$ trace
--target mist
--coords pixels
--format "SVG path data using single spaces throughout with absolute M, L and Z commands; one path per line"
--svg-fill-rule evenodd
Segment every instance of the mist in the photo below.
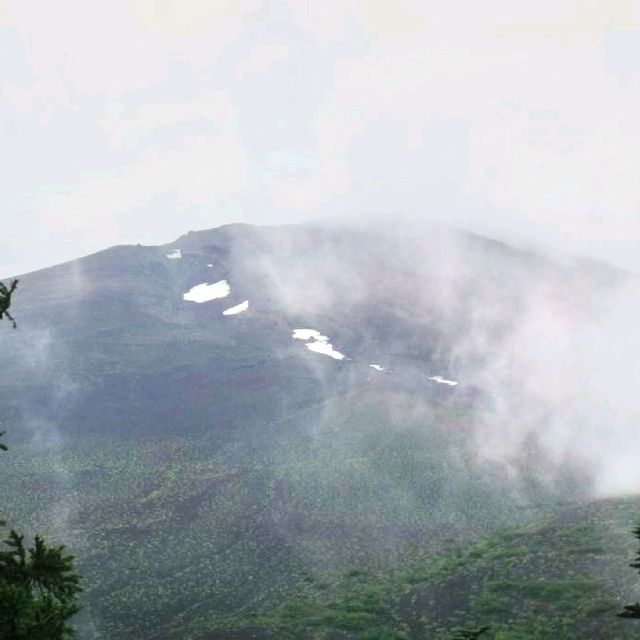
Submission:
M 255 603 L 287 592 L 289 566 L 320 582 L 356 563 L 386 572 L 420 553 L 444 554 L 450 539 L 469 540 L 509 526 L 528 526 L 564 505 L 587 505 L 598 499 L 638 494 L 635 433 L 638 412 L 633 383 L 638 372 L 638 277 L 591 259 L 514 246 L 447 226 L 376 220 L 375 224 L 361 221 L 324 224 L 266 226 L 234 225 L 184 234 L 165 246 L 118 246 L 70 263 L 23 276 L 13 311 L 20 327 L 7 343 L 2 381 L 6 417 L 13 423 L 10 445 L 27 446 L 15 463 L 33 456 L 42 463 L 49 484 L 47 509 L 31 523 L 87 555 L 86 571 L 100 578 L 99 589 L 128 589 L 128 573 L 103 574 L 108 546 L 93 547 L 97 530 L 109 546 L 128 534 L 135 540 L 124 558 L 163 571 L 154 552 L 169 522 L 208 545 L 225 570 L 209 586 L 217 593 L 236 593 L 240 583 L 252 582 L 244 597 Z M 196 285 L 227 281 L 226 297 L 196 304 L 183 296 Z M 95 604 L 84 615 L 87 639 L 114 623 L 112 615 Z M 257 578 L 267 549 L 281 553 L 278 574 Z M 319 332 L 344 359 L 329 357 L 331 349 L 309 350 L 311 330 Z M 224 551 L 236 537 L 258 554 L 241 560 Z M 229 317 L 223 311 L 248 299 L 244 312 Z M 149 508 L 148 524 L 128 524 Z M 21 518 L 29 507 L 12 502 Z
M 516 474 L 529 449 L 536 447 L 535 473 L 543 484 L 562 482 L 563 473 L 573 467 L 584 476 L 584 495 L 600 496 L 634 492 L 640 484 L 634 435 L 638 417 L 638 404 L 634 391 L 638 370 L 638 278 L 598 262 L 529 249 L 524 253 L 500 243 L 437 226 L 388 224 L 333 226 L 308 232 L 309 252 L 305 248 L 302 232 L 278 230 L 266 233 L 267 247 L 258 249 L 242 237 L 234 247 L 231 260 L 265 286 L 269 297 L 290 318 L 300 319 L 301 328 L 312 328 L 328 335 L 334 347 L 349 358 L 340 368 L 357 370 L 339 381 L 360 377 L 360 367 L 376 362 L 384 365 L 389 383 L 408 374 L 421 378 L 427 391 L 427 370 L 419 372 L 408 357 L 413 349 L 431 353 L 431 376 L 440 374 L 459 382 L 456 393 L 473 395 L 473 443 L 479 457 Z M 335 384 L 320 357 L 310 363 L 319 386 Z M 370 329 L 378 323 L 398 323 L 410 321 L 411 331 L 387 329 L 385 338 Z M 393 407 L 399 416 L 412 413 L 409 407 Z M 357 322 L 366 311 L 367 323 Z M 318 327 L 311 318 L 324 318 Z
M 533 248 L 519 249 L 445 226 L 418 224 L 405 217 L 400 224 L 378 217 L 375 224 L 361 220 L 297 227 L 226 227 L 220 231 L 229 239 L 229 255 L 223 276 L 250 283 L 261 292 L 261 299 L 251 302 L 253 314 L 261 315 L 261 304 L 289 319 L 282 340 L 296 328 L 313 328 L 328 336 L 334 348 L 346 355 L 346 361 L 330 368 L 322 355 L 309 358 L 300 342 L 301 360 L 316 383 L 316 397 L 331 396 L 338 386 L 345 396 L 362 385 L 362 368 L 377 362 L 385 368 L 381 378 L 392 384 L 424 386 L 426 404 L 435 384 L 427 378 L 440 375 L 460 383 L 451 394 L 472 397 L 472 443 L 478 458 L 516 475 L 529 448 L 536 449 L 535 473 L 543 484 L 562 482 L 563 472 L 572 467 L 584 474 L 584 495 L 602 496 L 635 492 L 640 484 L 635 433 L 639 405 L 634 389 L 638 371 L 640 311 L 637 277 L 596 261 Z M 53 322 L 51 328 L 26 330 L 9 349 L 19 351 L 23 367 L 38 377 L 55 369 L 55 385 L 50 389 L 55 417 L 34 414 L 27 422 L 35 444 L 59 448 L 64 436 L 55 424 L 60 405 L 72 404 L 83 383 L 67 364 L 71 357 Z M 75 302 L 65 307 L 66 317 L 83 323 L 83 297 L 94 289 L 83 261 L 74 261 L 58 287 Z M 200 233 L 192 233 L 167 246 L 189 252 L 201 245 Z M 390 407 L 400 420 L 412 407 Z M 56 357 L 50 358 L 54 341 Z
M 581 3 L 566 0 L 531 3 L 412 0 L 353 2 L 115 0 L 110 2 L 0 0 L 2 226 L 0 280 L 20 279 L 11 307 L 19 329 L 0 321 L 2 430 L 10 449 L 0 470 L 9 525 L 69 545 L 87 579 L 79 640 L 236 639 L 286 637 L 443 639 L 471 621 L 508 637 L 562 638 L 572 617 L 579 637 L 627 637 L 608 620 L 637 587 L 628 573 L 629 535 L 640 508 L 640 394 L 640 224 L 637 180 L 640 98 L 640 15 L 633 2 Z
M 589 255 L 640 272 L 636 249 L 638 238 L 636 174 L 638 139 L 636 116 L 640 103 L 637 37 L 640 25 L 633 3 L 581 4 L 565 1 L 525 7 L 494 0 L 481 9 L 463 1 L 446 8 L 433 2 L 365 3 L 324 2 L 319 7 L 284 1 L 264 3 L 248 0 L 230 6 L 193 1 L 178 9 L 169 3 L 117 1 L 105 7 L 66 0 L 51 10 L 36 3 L 6 0 L 0 15 L 7 63 L 0 116 L 8 131 L 3 150 L 6 189 L 1 204 L 11 224 L 4 225 L 0 266 L 2 277 L 41 268 L 118 244 L 169 242 L 187 229 L 204 229 L 235 222 L 275 224 L 392 214 L 453 224 L 490 236 L 544 244 L 562 252 Z M 110 46 L 117 34 L 119 50 Z

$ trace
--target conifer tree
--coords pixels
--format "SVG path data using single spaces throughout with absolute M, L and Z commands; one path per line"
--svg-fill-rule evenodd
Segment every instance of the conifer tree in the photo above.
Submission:
M 640 603 L 636 602 L 635 604 L 625 606 L 622 612 L 618 614 L 619 617 L 640 619 Z M 630 566 L 636 569 L 640 572 L 640 549 L 637 553 L 636 557 Z M 640 541 L 640 525 L 633 530 L 634 536 Z
M 5 540 L 0 543 L 0 640 L 63 640 L 73 635 L 73 628 L 67 623 L 79 609 L 77 598 L 81 591 L 80 578 L 73 570 L 73 556 L 66 553 L 64 546 L 47 546 L 43 538 L 36 534 L 33 546 L 25 546 L 24 536 L 11 529 Z M 8 312 L 12 294 L 16 287 L 17 280 L 8 289 L 0 282 L 0 318 L 4 315 L 16 326 L 15 322 Z M 7 446 L 2 440 L 5 432 L 0 432 L 0 450 L 7 451 Z M 4 527 L 6 523 L 0 519 L 0 527 Z

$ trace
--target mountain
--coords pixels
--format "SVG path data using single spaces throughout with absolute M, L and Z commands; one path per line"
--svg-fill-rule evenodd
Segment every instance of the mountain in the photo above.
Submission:
M 632 500 L 597 500 L 615 485 L 615 463 L 637 452 L 623 444 L 637 414 L 616 412 L 598 397 L 632 403 L 619 381 L 606 382 L 612 351 L 622 366 L 636 356 L 621 340 L 634 317 L 625 305 L 637 285 L 634 277 L 593 261 L 563 259 L 445 228 L 232 225 L 188 234 L 163 247 L 118 246 L 72 262 L 22 276 L 12 309 L 20 329 L 2 326 L 3 367 L 0 371 L 0 399 L 13 453 L 0 470 L 10 520 L 68 543 L 77 554 L 88 585 L 80 637 L 154 640 L 164 638 L 402 638 L 443 637 L 465 620 L 487 622 L 507 638 L 633 633 L 633 626 L 612 617 L 620 598 L 634 597 L 634 574 L 625 568 L 633 553 L 632 527 L 638 505 Z

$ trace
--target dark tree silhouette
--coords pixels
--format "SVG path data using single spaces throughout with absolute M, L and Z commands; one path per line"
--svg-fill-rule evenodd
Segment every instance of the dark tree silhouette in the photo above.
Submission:
M 23 536 L 11 529 L 7 537 L 0 545 L 0 639 L 5 640 L 62 640 L 73 635 L 75 630 L 67 623 L 79 609 L 77 598 L 81 591 L 80 578 L 73 570 L 73 556 L 66 553 L 64 546 L 48 547 L 43 538 L 36 534 L 33 546 L 26 547 Z M 16 328 L 16 323 L 8 312 L 11 301 L 11 296 L 18 283 L 15 279 L 9 289 L 0 282 L 0 320 L 5 314 Z M 0 432 L 0 450 L 7 451 L 7 445 L 1 440 L 5 432 Z M 6 523 L 0 519 L 0 527 L 4 527 Z
M 622 612 L 618 614 L 618 617 L 640 619 L 640 603 L 636 602 L 635 604 L 625 606 Z M 629 565 L 640 572 L 640 550 L 639 548 L 635 560 Z M 634 536 L 640 541 L 640 525 L 633 530 Z
M 73 635 L 73 630 L 68 624 L 69 619 L 78 611 L 77 596 L 81 591 L 79 576 L 73 572 L 73 556 L 66 554 L 64 546 L 48 547 L 40 536 L 35 537 L 34 546 L 27 548 L 24 543 L 24 537 L 12 529 L 0 550 L 0 637 L 9 640 L 59 640 Z
M 18 328 L 16 322 L 9 312 L 11 304 L 12 295 L 18 284 L 19 280 L 14 279 L 9 287 L 5 287 L 4 283 L 0 282 L 0 321 L 5 315 L 12 324 L 14 328 Z

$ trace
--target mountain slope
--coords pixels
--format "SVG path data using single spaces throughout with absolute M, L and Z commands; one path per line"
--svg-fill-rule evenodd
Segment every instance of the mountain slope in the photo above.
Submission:
M 302 597 L 325 598 L 315 590 L 322 583 L 340 603 L 343 575 L 353 570 L 369 572 L 389 588 L 382 611 L 416 638 L 427 629 L 415 620 L 426 615 L 439 630 L 460 622 L 451 610 L 477 618 L 475 599 L 489 597 L 477 584 L 498 578 L 474 572 L 473 584 L 450 605 L 438 605 L 437 582 L 408 593 L 421 605 L 415 610 L 403 605 L 408 582 L 398 576 L 448 559 L 452 542 L 463 544 L 513 528 L 549 526 L 570 505 L 590 500 L 599 477 L 588 448 L 611 415 L 593 401 L 594 370 L 602 355 L 593 336 L 607 336 L 610 309 L 634 279 L 603 265 L 558 261 L 478 237 L 444 230 L 326 228 L 303 226 L 265 228 L 235 225 L 186 235 L 164 247 L 119 246 L 73 262 L 23 276 L 14 305 L 20 331 L 4 332 L 0 398 L 14 453 L 0 472 L 11 520 L 69 542 L 78 554 L 89 586 L 82 637 L 154 639 L 237 632 L 239 637 L 275 633 L 289 615 L 294 635 L 310 627 L 285 608 Z M 315 631 L 350 638 L 369 631 L 332 626 L 323 619 Z M 518 577 L 503 567 L 498 572 L 513 583 Z M 616 431 L 609 425 L 608 440 L 615 444 Z

